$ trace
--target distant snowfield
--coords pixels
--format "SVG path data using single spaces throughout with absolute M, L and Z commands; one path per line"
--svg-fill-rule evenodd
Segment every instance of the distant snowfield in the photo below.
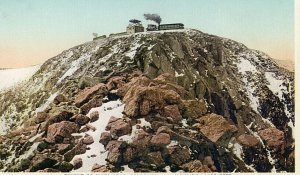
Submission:
M 0 91 L 11 87 L 16 85 L 21 82 L 28 79 L 39 69 L 41 65 L 36 65 L 30 67 L 15 69 L 8 69 L 0 70 Z

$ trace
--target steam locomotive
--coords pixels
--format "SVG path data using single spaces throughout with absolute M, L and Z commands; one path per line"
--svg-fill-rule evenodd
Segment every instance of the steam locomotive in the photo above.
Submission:
M 153 24 L 149 24 L 146 29 L 147 31 L 151 31 L 164 30 L 169 30 L 180 29 L 184 29 L 184 24 L 180 23 L 175 23 L 171 24 L 162 24 L 157 26 Z

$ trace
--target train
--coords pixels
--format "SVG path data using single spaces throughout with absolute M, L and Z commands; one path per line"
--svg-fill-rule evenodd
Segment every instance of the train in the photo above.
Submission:
M 149 24 L 146 29 L 148 31 L 152 31 L 165 30 L 169 30 L 180 29 L 184 29 L 184 24 L 180 23 L 173 23 L 171 24 L 164 24 L 158 25 L 158 26 L 153 24 Z

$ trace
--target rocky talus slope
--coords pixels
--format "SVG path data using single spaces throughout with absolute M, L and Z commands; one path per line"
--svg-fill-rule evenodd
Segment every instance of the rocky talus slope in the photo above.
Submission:
M 11 172 L 27 171 L 34 172 L 149 172 L 293 172 L 295 164 L 294 157 L 294 74 L 281 68 L 264 53 L 249 49 L 238 42 L 190 29 L 185 30 L 141 33 L 119 37 L 111 37 L 90 42 L 72 48 L 45 62 L 30 80 L 14 88 L 0 92 L 0 120 L 1 124 L 0 137 L 0 171 Z

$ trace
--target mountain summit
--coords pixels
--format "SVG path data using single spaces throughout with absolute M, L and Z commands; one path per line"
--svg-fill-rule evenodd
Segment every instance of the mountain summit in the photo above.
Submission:
M 78 172 L 234 172 L 294 172 L 294 77 L 293 73 L 281 68 L 268 55 L 256 50 L 252 50 L 237 42 L 191 29 L 183 30 L 145 32 L 124 36 L 103 38 L 74 47 L 45 62 L 35 74 L 27 81 L 14 88 L 0 92 L 1 106 L 0 167 L 1 171 Z

